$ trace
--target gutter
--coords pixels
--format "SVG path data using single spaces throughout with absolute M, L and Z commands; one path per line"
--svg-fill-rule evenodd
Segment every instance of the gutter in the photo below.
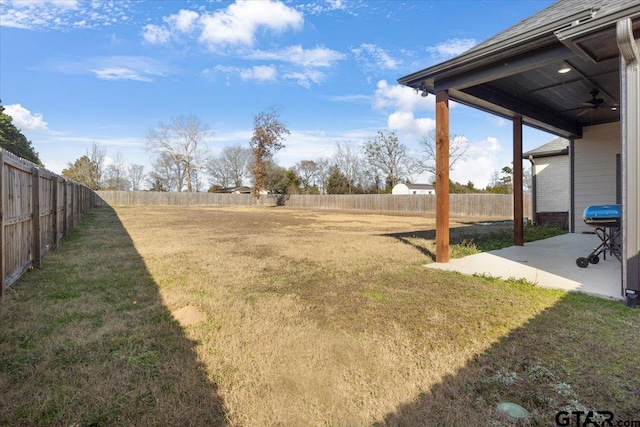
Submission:
M 568 155 L 569 153 L 569 149 L 567 148 L 565 149 L 557 150 L 553 151 L 549 151 L 541 153 L 530 153 L 532 152 L 523 153 L 523 159 L 525 159 L 551 157 L 563 155 Z

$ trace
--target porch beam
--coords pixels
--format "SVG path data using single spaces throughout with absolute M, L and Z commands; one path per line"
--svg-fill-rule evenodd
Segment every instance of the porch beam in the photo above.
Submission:
M 475 69 L 453 77 L 441 79 L 434 82 L 434 90 L 436 93 L 443 90 L 456 89 L 462 89 L 493 81 L 543 66 L 560 60 L 564 60 L 575 55 L 570 49 L 563 45 L 558 44 L 550 48 L 547 47 L 520 55 L 509 60 L 491 64 L 479 69 Z
M 524 242 L 523 204 L 523 179 L 522 156 L 523 145 L 522 136 L 522 116 L 515 116 L 513 119 L 513 201 L 514 205 L 513 209 L 514 221 L 514 244 L 517 246 L 523 246 Z
M 436 262 L 447 263 L 449 260 L 449 215 L 450 211 L 449 200 L 449 107 L 448 103 L 449 97 L 447 90 L 436 93 Z

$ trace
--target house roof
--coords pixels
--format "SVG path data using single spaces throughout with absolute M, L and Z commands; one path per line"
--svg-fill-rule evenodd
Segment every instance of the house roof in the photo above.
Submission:
M 619 77 L 619 54 L 616 41 L 615 24 L 622 17 L 630 17 L 637 38 L 640 33 L 640 0 L 559 0 L 554 4 L 479 44 L 457 57 L 401 78 L 397 81 L 420 91 L 435 93 L 447 90 L 451 99 L 507 118 L 522 116 L 524 124 L 569 138 L 581 137 L 583 126 L 618 121 L 620 116 L 616 107 L 620 100 Z M 556 72 L 563 67 L 569 67 L 571 71 L 563 75 Z
M 534 149 L 528 151 L 523 153 L 522 157 L 526 159 L 530 157 L 536 158 L 545 157 L 557 156 L 562 155 L 568 155 L 569 151 L 569 141 L 564 138 L 558 137 L 547 143 Z
M 241 186 L 237 187 L 227 187 L 221 188 L 215 191 L 215 192 L 220 193 L 232 193 L 234 192 L 249 193 L 253 190 L 252 189 L 251 187 L 244 186 Z
M 415 190 L 433 190 L 434 188 L 434 186 L 430 184 L 422 184 L 416 183 L 418 184 L 414 184 L 406 183 L 408 184 L 404 184 L 410 189 Z

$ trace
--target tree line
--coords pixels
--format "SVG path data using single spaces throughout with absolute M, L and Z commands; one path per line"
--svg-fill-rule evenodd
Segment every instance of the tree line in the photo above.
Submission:
M 62 172 L 63 176 L 86 185 L 93 190 L 197 191 L 217 191 L 250 185 L 255 195 L 262 192 L 296 194 L 346 194 L 389 193 L 397 183 L 411 183 L 413 177 L 425 172 L 435 174 L 435 138 L 433 132 L 420 139 L 420 153 L 409 153 L 394 131 L 381 130 L 360 145 L 337 142 L 333 156 L 298 161 L 293 167 L 288 168 L 278 165 L 274 159 L 275 154 L 283 148 L 290 131 L 280 119 L 279 111 L 272 107 L 261 112 L 253 118 L 253 135 L 247 146 L 239 145 L 227 146 L 217 155 L 211 155 L 207 143 L 213 136 L 209 126 L 195 115 L 181 115 L 174 117 L 167 123 L 160 122 L 146 133 L 145 145 L 152 158 L 149 171 L 145 165 L 127 163 L 119 152 L 107 162 L 107 152 L 94 143 L 85 155 L 68 164 Z M 31 144 L 12 123 L 12 118 L 4 113 L 4 109 L 0 104 L 0 146 L 36 164 L 42 165 Z M 495 171 L 488 187 L 479 190 L 471 181 L 465 184 L 450 181 L 450 193 L 490 192 L 512 193 L 512 169 L 506 165 L 501 172 Z M 450 142 L 450 169 L 459 161 L 466 158 L 469 142 L 466 137 L 453 135 Z M 525 188 L 530 181 L 530 171 L 525 176 Z

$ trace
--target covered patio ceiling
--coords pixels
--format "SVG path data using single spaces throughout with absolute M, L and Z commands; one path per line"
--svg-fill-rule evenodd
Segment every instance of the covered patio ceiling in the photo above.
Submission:
M 605 23 L 595 19 L 599 12 L 590 8 L 564 17 L 541 27 L 539 21 L 535 31 L 510 34 L 507 30 L 451 60 L 401 78 L 399 82 L 420 91 L 434 94 L 447 89 L 451 100 L 508 118 L 522 116 L 524 124 L 568 138 L 581 138 L 583 126 L 620 121 L 620 64 L 615 23 L 618 15 L 632 16 L 634 36 L 640 37 L 640 2 L 631 1 L 627 7 L 609 16 Z M 590 28 L 591 20 L 596 24 L 601 28 Z M 558 71 L 564 69 L 570 69 L 563 74 Z

